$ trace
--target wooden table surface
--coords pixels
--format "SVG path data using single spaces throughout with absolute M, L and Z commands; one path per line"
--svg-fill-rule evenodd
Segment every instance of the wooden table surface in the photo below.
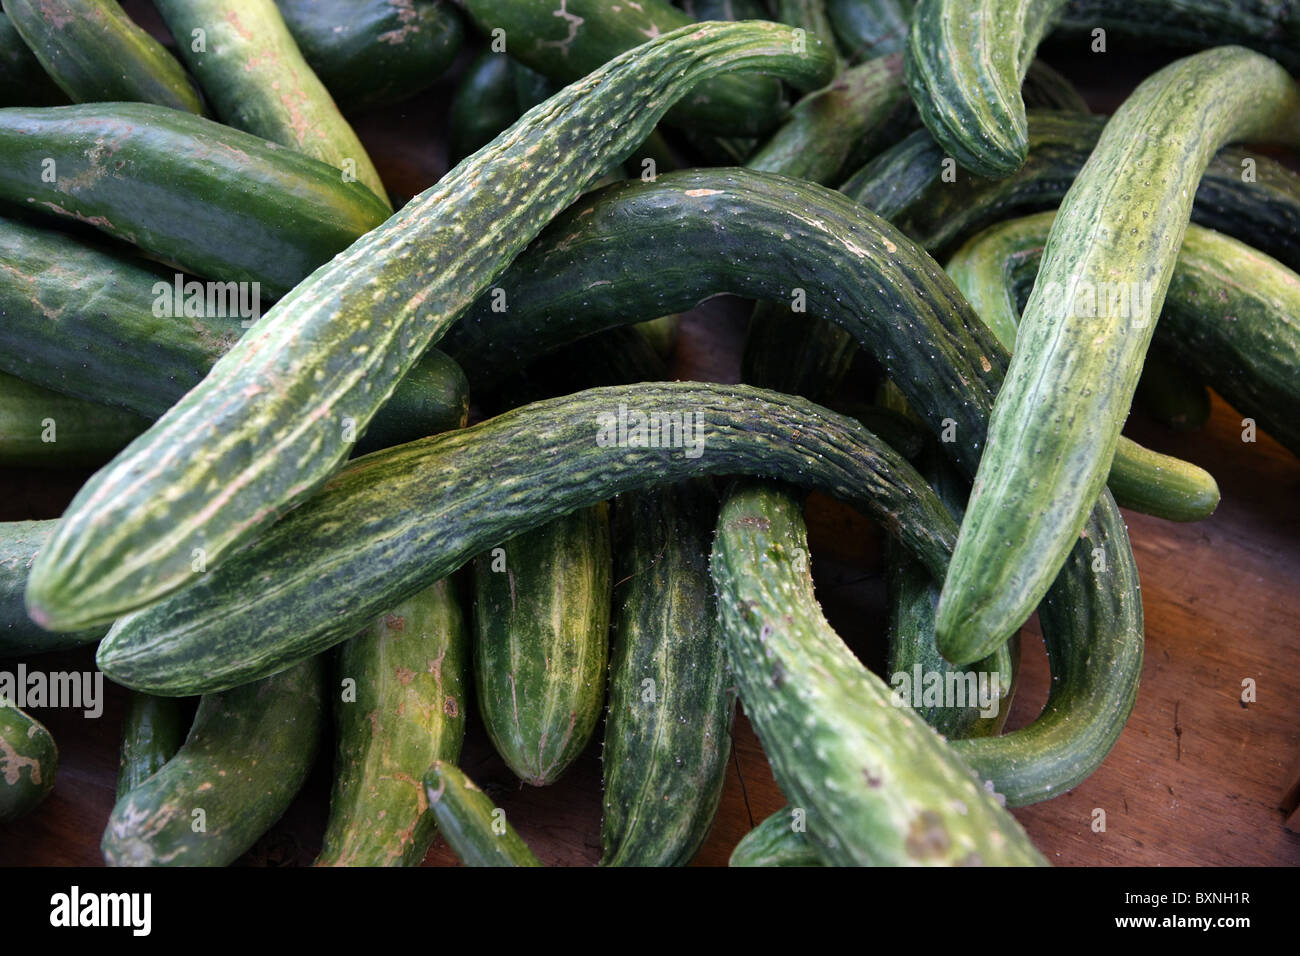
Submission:
M 1300 834 L 1285 830 L 1279 806 L 1289 775 L 1300 761 L 1300 462 L 1263 434 L 1255 444 L 1242 442 L 1240 416 L 1216 397 L 1212 421 L 1198 434 L 1176 434 L 1135 414 L 1125 432 L 1137 440 L 1210 469 L 1219 481 L 1223 501 L 1212 519 L 1186 526 L 1128 513 L 1130 535 L 1141 573 L 1147 642 L 1141 689 L 1130 721 L 1109 759 L 1089 780 L 1055 800 L 1014 811 L 1040 849 L 1058 865 L 1300 865 Z M 112 806 L 119 732 L 126 693 L 108 681 L 105 713 L 94 721 L 64 710 L 32 711 L 51 728 L 62 756 L 54 792 L 30 817 L 0 828 L 0 865 L 99 865 L 99 838 Z M 541 790 L 520 784 L 492 751 L 480 725 L 471 719 L 463 757 L 465 770 L 486 789 L 546 864 L 589 865 L 599 858 L 600 772 L 598 739 L 559 783 Z M 885 607 L 879 533 L 869 521 L 835 502 L 814 495 L 808 511 L 814 578 L 829 620 L 870 667 L 883 664 Z M 356 120 L 356 126 L 399 202 L 435 180 L 446 170 L 440 119 L 449 93 L 443 86 L 407 104 Z M 733 755 L 718 817 L 696 864 L 724 866 L 732 848 L 750 827 L 785 804 L 743 711 L 735 722 Z M 672 371 L 681 378 L 736 382 L 747 311 L 735 301 L 713 300 L 687 316 Z M 323 758 L 287 816 L 241 861 L 252 866 L 309 864 L 319 847 L 327 813 L 330 761 Z M 11 471 L 0 474 L 0 520 L 56 517 L 87 474 Z M 1049 674 L 1035 619 L 1024 631 L 1021 681 L 1008 728 L 1030 723 L 1045 701 Z M 46 670 L 91 669 L 93 654 L 78 650 L 39 659 Z M 1112 108 L 1126 79 L 1122 69 L 1092 99 L 1102 108 Z M 451 850 L 438 838 L 425 865 L 455 864 Z M 1254 704 L 1240 701 L 1246 678 L 1258 687 Z M 1093 831 L 1097 808 L 1105 811 L 1106 830 Z

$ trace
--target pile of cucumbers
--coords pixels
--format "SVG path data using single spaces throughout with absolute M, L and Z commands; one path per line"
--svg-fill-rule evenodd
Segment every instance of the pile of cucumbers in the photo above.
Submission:
M 0 64 L 0 465 L 95 469 L 60 519 L 0 523 L 0 666 L 93 645 L 98 669 L 129 691 L 117 795 L 100 842 L 109 865 L 231 865 L 278 821 L 320 759 L 332 767 L 329 817 L 316 865 L 418 866 L 439 833 L 467 865 L 541 865 L 501 808 L 458 766 L 467 724 L 475 720 L 521 785 L 552 785 L 597 738 L 603 740 L 602 866 L 687 865 L 707 838 L 721 799 L 738 697 L 789 803 L 736 846 L 731 865 L 1046 865 L 1009 809 L 1056 797 L 1096 771 L 1120 736 L 1137 696 L 1144 649 L 1140 582 L 1120 506 L 1181 522 L 1209 517 L 1220 497 L 1211 474 L 1120 435 L 1133 401 L 1177 429 L 1205 424 L 1211 389 L 1297 455 L 1300 451 L 1300 177 L 1235 142 L 1300 146 L 1300 9 L 1240 0 L 722 0 L 456 0 L 154 0 L 156 36 L 112 0 L 3 0 Z M 802 505 L 810 489 L 844 500 L 887 532 L 888 672 L 867 669 L 825 619 L 815 595 Z M 1035 55 L 1052 33 L 1096 44 L 1098 33 L 1173 40 L 1192 51 L 1145 79 L 1110 118 L 1093 116 L 1072 84 Z M 442 86 L 451 171 L 397 209 L 352 123 L 378 109 L 435 109 Z M 755 301 L 738 385 L 669 380 L 680 312 L 723 292 Z M 30 813 L 55 785 L 58 748 L 45 726 L 0 698 L 0 822 Z M 1018 629 L 1037 610 L 1053 676 L 1047 706 L 1028 726 L 1005 732 L 1019 665 Z M 899 674 L 934 688 L 992 687 L 992 696 L 899 694 Z

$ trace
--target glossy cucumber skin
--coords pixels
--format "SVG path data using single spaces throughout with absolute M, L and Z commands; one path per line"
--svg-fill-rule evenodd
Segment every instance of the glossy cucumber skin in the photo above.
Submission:
M 0 822 L 12 821 L 29 813 L 46 797 L 54 785 L 58 762 L 58 749 L 52 737 L 44 726 L 7 700 L 0 698 Z
M 7 16 L 0 14 L 0 107 L 17 106 L 49 106 L 66 104 L 69 98 L 53 81 L 28 47 Z
M 1036 283 L 1018 329 L 1016 349 L 990 419 L 988 437 L 941 599 L 936 626 L 941 653 L 957 665 L 984 657 L 1026 620 L 1058 574 L 1102 489 L 1187 226 L 1196 185 L 1214 153 L 1225 141 L 1262 136 L 1300 143 L 1300 88 L 1276 62 L 1239 47 L 1224 47 L 1175 62 L 1143 82 L 1108 123 L 1093 153 L 1061 204 Z M 1125 309 L 1106 289 L 1141 289 L 1147 305 Z M 1102 289 L 1091 308 L 1073 294 Z
M 468 630 L 452 578 L 444 578 L 377 618 L 368 628 L 338 647 L 335 688 L 337 741 L 329 820 L 317 866 L 416 866 L 423 860 L 437 828 L 425 796 L 422 775 L 435 760 L 457 761 L 463 741 L 470 674 Z M 354 699 L 345 699 L 339 685 L 345 681 L 354 681 Z
M 0 109 L 0 149 L 7 159 L 0 171 L 0 198 L 28 209 L 82 221 L 198 275 L 223 281 L 259 282 L 262 297 L 282 296 L 312 271 L 388 217 L 386 206 L 360 183 L 344 183 L 339 172 L 317 160 L 203 118 L 149 104 L 111 103 L 48 108 Z M 55 183 L 42 180 L 46 159 L 54 159 Z
M 811 485 L 879 517 L 887 531 L 901 533 L 936 575 L 942 574 L 955 523 L 908 463 L 857 423 L 793 397 L 751 388 L 679 382 L 600 388 L 526 406 L 477 425 L 364 457 L 349 465 L 320 492 L 243 551 L 207 572 L 189 588 L 147 610 L 122 618 L 100 648 L 98 662 L 108 676 L 129 687 L 175 696 L 233 686 L 264 676 L 348 638 L 383 610 L 449 573 L 480 552 L 553 518 L 628 491 L 707 474 L 756 474 Z M 687 458 L 688 448 L 621 447 L 615 444 L 620 403 L 630 410 L 696 414 L 701 453 Z M 281 582 L 274 590 L 259 582 Z
M 742 838 L 732 852 L 728 865 L 732 867 L 796 867 L 823 866 L 821 859 L 802 831 L 795 829 L 795 820 L 791 809 L 787 807 L 772 814 Z
M 364 147 L 320 80 L 303 57 L 273 0 L 155 0 L 155 4 L 173 35 L 185 38 L 202 31 L 204 48 L 195 50 L 196 42 L 180 43 L 179 50 L 223 123 L 325 162 L 365 185 L 391 209 L 385 188 Z
M 827 624 L 814 597 L 806 563 L 800 571 L 795 555 L 808 546 L 800 506 L 795 497 L 775 498 L 765 488 L 753 492 L 740 485 L 723 504 L 711 561 L 729 658 L 746 712 L 761 740 L 779 785 L 794 807 L 806 810 L 808 836 L 824 863 L 835 865 L 1042 865 L 1046 863 L 1019 826 L 937 734 L 909 709 L 892 704 L 889 688 L 862 665 Z
M 457 162 L 484 146 L 517 119 L 519 114 L 514 84 L 513 61 L 506 55 L 488 50 L 481 51 L 463 74 L 451 103 L 449 118 L 449 160 Z
M 615 500 L 616 581 L 608 711 L 603 752 L 604 811 L 601 828 L 602 866 L 684 866 L 692 860 L 707 836 L 718 807 L 726 771 L 734 706 L 724 647 L 718 628 L 707 556 L 717 508 L 715 492 L 702 480 L 624 495 Z
M 126 715 L 122 726 L 116 796 L 119 800 L 154 774 L 173 758 L 184 742 L 188 729 L 185 719 L 189 714 L 184 701 L 178 698 L 160 697 L 133 692 L 129 696 Z
M 915 0 L 826 0 L 827 13 L 839 42 L 850 62 L 857 62 L 874 57 L 889 55 L 903 50 L 908 36 L 908 26 Z
M 6 15 L 53 80 L 76 102 L 143 102 L 197 114 L 204 113 L 202 101 L 184 68 L 162 45 L 132 21 L 115 0 L 3 0 Z
M 60 232 L 14 219 L 0 219 L 0 255 L 8 265 L 0 276 L 0 370 L 69 396 L 124 409 L 150 420 L 157 419 L 196 385 L 245 331 L 239 316 L 155 315 L 161 288 L 173 302 L 176 277 L 146 262 L 92 246 Z M 431 349 L 400 384 L 357 443 L 359 450 L 370 451 L 463 425 L 469 411 L 468 383 L 458 366 L 440 351 Z
M 504 866 L 538 867 L 542 865 L 512 827 L 501 810 L 455 765 L 443 760 L 433 764 L 424 779 L 427 800 L 441 832 L 464 865 L 481 867 Z
M 43 467 L 50 468 L 96 466 L 109 460 L 148 426 L 148 421 L 130 412 L 58 393 L 0 372 L 0 467 Z
M 611 566 L 608 508 L 602 504 L 574 512 L 502 543 L 474 560 L 473 666 L 480 713 L 496 751 L 519 778 L 535 787 L 555 783 L 585 748 L 597 726 L 604 705 L 610 608 Z
M 276 0 L 276 4 L 306 61 L 344 110 L 358 110 L 398 102 L 428 87 L 450 67 L 462 45 L 465 29 L 461 18 L 448 0 L 414 0 L 408 4 L 381 0 Z
M 143 606 L 192 581 L 192 549 L 199 546 L 214 564 L 259 534 L 268 523 L 320 488 L 350 451 L 347 424 L 361 432 L 420 354 L 438 339 L 533 237 L 592 181 L 646 138 L 666 108 L 701 80 L 734 69 L 762 69 L 804 87 L 825 82 L 834 60 L 813 43 L 797 54 L 789 27 L 757 22 L 703 25 L 660 37 L 613 61 L 528 113 L 508 130 L 296 288 L 267 313 L 194 390 L 80 491 L 29 579 L 28 606 L 39 620 L 58 628 L 80 627 Z M 215 504 L 205 490 L 213 481 L 232 491 Z M 560 155 L 564 163 L 527 159 Z M 169 507 L 156 508 L 157 496 L 166 494 Z
M 99 641 L 107 631 L 107 625 L 76 632 L 50 632 L 39 627 L 27 614 L 23 596 L 29 571 L 36 554 L 54 531 L 57 520 L 0 522 L 0 660 L 65 649 Z
M 100 844 L 108 866 L 224 866 L 234 862 L 279 819 L 302 785 L 314 761 L 325 725 L 324 664 L 318 657 L 259 682 L 203 697 L 184 745 L 164 767 L 116 802 Z

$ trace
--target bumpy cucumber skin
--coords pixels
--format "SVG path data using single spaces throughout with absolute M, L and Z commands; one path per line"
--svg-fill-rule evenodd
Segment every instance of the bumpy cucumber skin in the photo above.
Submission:
M 61 650 L 94 642 L 102 638 L 107 631 L 106 626 L 75 632 L 51 632 L 38 627 L 27 614 L 23 597 L 29 571 L 36 554 L 52 534 L 57 524 L 56 520 L 0 522 L 0 660 L 36 653 Z
M 428 87 L 450 67 L 463 44 L 465 27 L 449 0 L 414 0 L 405 4 L 381 0 L 276 0 L 277 6 L 305 59 L 342 108 L 351 111 L 398 102 Z
M 445 578 L 393 608 L 339 648 L 334 692 L 340 695 L 336 703 L 337 743 L 329 820 L 317 866 L 416 866 L 422 861 L 437 830 L 420 777 L 435 760 L 457 761 L 463 742 L 469 680 L 469 634 L 452 579 Z M 343 701 L 339 683 L 355 680 L 355 699 Z
M 184 68 L 162 45 L 132 21 L 115 0 L 4 0 L 3 10 L 47 72 L 75 102 L 143 102 L 197 114 L 204 113 L 202 102 Z
M 795 566 L 796 549 L 808 547 L 799 504 L 793 497 L 776 498 L 763 488 L 756 494 L 740 486 L 723 505 L 711 561 L 729 657 L 748 716 L 762 742 L 780 787 L 794 806 L 807 811 L 807 836 L 825 863 L 832 865 L 1045 865 L 1021 828 L 929 726 L 908 708 L 893 705 L 888 687 L 862 666 L 825 621 L 815 600 L 810 575 Z
M 28 47 L 7 16 L 0 14 L 0 107 L 17 106 L 49 106 L 66 104 L 69 98 L 53 81 Z
M 29 610 L 52 628 L 77 628 L 143 606 L 193 581 L 193 548 L 200 547 L 213 564 L 257 536 L 275 518 L 316 491 L 351 451 L 347 423 L 362 431 L 421 353 L 432 345 L 541 229 L 609 167 L 642 142 L 668 107 L 702 80 L 735 69 L 760 69 L 804 87 L 826 82 L 834 57 L 813 42 L 796 53 L 795 35 L 783 25 L 755 22 L 693 26 L 649 42 L 617 58 L 541 105 L 288 294 L 216 365 L 206 380 L 86 485 L 74 500 L 29 580 Z M 215 503 L 208 490 L 214 481 L 229 492 Z
M 731 854 L 728 865 L 732 867 L 798 867 L 823 866 L 821 859 L 802 831 L 795 829 L 795 821 L 791 809 L 787 807 L 772 814 L 740 840 Z
M 305 61 L 273 0 L 155 0 L 155 5 L 174 36 L 187 37 L 204 30 L 204 50 L 194 50 L 195 43 L 180 43 L 181 55 L 199 81 L 218 118 L 226 124 L 321 160 L 364 184 L 391 209 L 382 180 L 356 134 L 339 111 L 328 91 Z
M 518 777 L 533 786 L 546 786 L 558 780 L 587 745 L 598 724 L 604 702 L 610 613 L 611 561 L 608 508 L 604 503 L 558 518 L 498 545 L 504 554 L 485 553 L 474 559 L 473 669 L 480 713 L 495 750 Z
M 188 729 L 185 719 L 187 711 L 184 701 L 178 698 L 160 697 L 133 692 L 129 696 L 126 715 L 122 726 L 116 796 L 119 800 L 165 766 L 175 755 L 184 742 Z
M 840 45 L 851 63 L 900 52 L 904 49 L 908 34 L 908 26 L 915 0 L 826 0 L 827 14 Z
M 114 680 L 133 688 L 178 695 L 232 686 L 265 676 L 349 637 L 378 614 L 498 543 L 555 517 L 628 491 L 707 474 L 748 474 L 773 477 L 818 488 L 879 518 L 887 532 L 902 534 L 936 575 L 942 575 L 956 525 L 913 468 L 858 424 L 797 398 L 745 387 L 679 382 L 600 388 L 527 406 L 465 429 L 367 456 L 349 465 L 320 492 L 243 551 L 210 570 L 186 590 L 146 610 L 123 618 L 99 649 L 99 665 Z M 685 448 L 626 448 L 595 441 L 622 404 L 639 410 L 700 415 L 704 452 L 687 458 Z
M 681 866 L 690 862 L 706 838 L 718 807 L 725 777 L 734 704 L 708 567 L 708 552 L 717 509 L 716 495 L 706 482 L 692 482 L 622 496 L 614 502 L 616 559 L 615 622 L 610 669 L 609 710 L 606 722 L 603 755 L 604 813 L 601 826 L 602 866 Z
M 941 653 L 953 663 L 964 664 L 989 654 L 1029 617 L 1055 578 L 1101 492 L 1187 226 L 1196 182 L 1216 150 L 1227 140 L 1264 136 L 1300 143 L 1300 88 L 1276 62 L 1239 47 L 1224 47 L 1178 61 L 1144 81 L 1108 123 L 1097 146 L 1063 202 L 1049 238 L 1040 273 L 1018 329 L 1016 349 L 990 419 L 987 442 L 941 599 L 936 626 Z M 1126 314 L 1098 295 L 1095 316 L 1068 315 L 1057 290 L 1076 288 L 1075 282 L 1100 290 L 1136 283 L 1149 294 L 1149 317 Z
M 537 867 L 542 865 L 490 799 L 456 765 L 439 760 L 434 763 L 424 778 L 426 797 L 441 832 L 464 865 L 477 867 L 510 866 Z
M 449 135 L 448 145 L 450 161 L 457 162 L 484 146 L 519 117 L 519 112 L 514 84 L 513 62 L 506 54 L 493 52 L 489 49 L 481 52 L 471 63 L 461 78 L 451 103 L 448 121 Z
M 148 420 L 129 412 L 52 391 L 0 372 L 0 467 L 79 467 L 100 465 L 110 459 L 148 426 Z
M 977 175 L 996 179 L 1011 174 L 1024 162 L 1028 149 L 1027 124 L 1021 84 L 1039 43 L 1050 28 L 1066 0 L 919 0 L 912 16 L 905 57 L 906 80 L 923 122 L 943 149 L 963 167 Z
M 204 696 L 183 747 L 164 767 L 116 803 L 100 844 L 109 866 L 224 866 L 233 862 L 279 819 L 303 784 L 314 761 L 325 725 L 323 660 L 315 658 L 268 678 L 224 693 Z M 194 832 L 200 818 L 205 828 Z
M 54 785 L 58 762 L 58 749 L 52 737 L 43 725 L 0 696 L 0 822 L 7 822 L 23 816 L 32 811 L 48 794 Z

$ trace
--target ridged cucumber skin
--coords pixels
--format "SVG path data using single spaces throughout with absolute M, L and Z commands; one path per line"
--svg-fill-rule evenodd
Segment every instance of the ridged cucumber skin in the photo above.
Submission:
M 791 810 L 787 807 L 769 816 L 742 838 L 733 850 L 728 865 L 734 867 L 815 867 L 823 865 L 820 858 L 801 830 L 795 829 L 795 819 Z
M 1066 0 L 918 0 L 910 25 L 905 54 L 905 76 L 923 123 L 943 149 L 962 167 L 979 176 L 996 179 L 1012 174 L 1024 161 L 1028 152 L 1027 121 L 1020 87 L 1040 41 L 1051 28 Z
M 109 460 L 147 427 L 148 421 L 130 412 L 58 393 L 0 372 L 0 467 L 39 467 L 50 468 L 96 466 Z
M 54 785 L 58 762 L 58 751 L 54 739 L 43 725 L 4 698 L 0 698 L 0 823 L 15 820 L 29 813 L 46 797 Z
M 1224 47 L 1175 62 L 1143 82 L 1111 118 L 1089 160 L 1064 199 L 1047 244 L 1042 267 L 1018 329 L 1016 349 L 990 419 L 987 442 L 938 609 L 937 636 L 943 656 L 959 666 L 988 655 L 1026 620 L 1056 577 L 1103 486 L 1187 226 L 1196 184 L 1215 151 L 1227 140 L 1257 137 L 1300 143 L 1300 91 L 1285 70 L 1267 58 L 1239 47 Z M 1096 316 L 1067 315 L 1053 289 L 1076 288 L 1076 282 L 1101 290 L 1137 283 L 1149 297 L 1148 319 L 1097 299 Z
M 728 654 L 746 713 L 759 736 L 779 785 L 794 807 L 806 810 L 807 837 L 827 865 L 1045 865 L 1021 828 L 936 733 L 908 708 L 895 706 L 888 687 L 864 667 L 827 624 L 814 597 L 811 576 L 795 564 L 799 548 L 807 554 L 807 540 L 799 504 L 792 496 L 774 497 L 769 490 L 738 487 L 722 505 L 711 562 Z
M 788 303 L 795 287 L 804 289 L 807 312 L 842 326 L 904 386 L 909 401 L 936 435 L 944 432 L 946 420 L 956 422 L 956 442 L 944 444 L 944 451 L 971 474 L 981 451 L 987 416 L 1006 364 L 1006 352 L 940 267 L 902 234 L 846 197 L 818 186 L 768 174 L 732 169 L 687 171 L 662 175 L 653 183 L 627 182 L 584 197 L 559 217 L 496 283 L 511 305 L 505 313 L 492 311 L 490 299 L 480 300 L 443 342 L 477 387 L 574 337 L 647 318 L 662 308 L 684 311 L 717 292 Z M 645 267 L 610 273 L 608 261 L 636 261 Z M 1132 473 L 1159 479 L 1139 460 Z
M 234 862 L 281 817 L 309 774 L 326 724 L 323 661 L 315 657 L 269 678 L 219 694 L 206 695 L 200 700 L 194 722 L 182 747 L 164 767 L 116 802 L 101 841 L 105 862 L 111 866 L 224 866 Z
M 199 382 L 245 330 L 239 317 L 155 316 L 159 282 L 174 290 L 175 276 L 142 261 L 89 245 L 58 231 L 0 217 L 0 257 L 7 263 L 0 276 L 0 370 L 69 396 L 125 409 L 152 421 L 162 415 Z M 371 451 L 464 425 L 469 410 L 468 382 L 457 364 L 437 349 L 430 349 L 399 385 L 356 444 L 359 451 Z
M 213 564 L 254 538 L 275 518 L 320 488 L 350 451 L 348 423 L 361 432 L 420 354 L 443 334 L 536 234 L 590 183 L 644 140 L 668 106 L 704 79 L 735 69 L 762 69 L 804 87 L 825 82 L 834 59 L 811 42 L 799 53 L 789 27 L 755 21 L 695 26 L 658 38 L 622 55 L 542 104 L 288 294 L 216 365 L 205 381 L 85 485 L 73 501 L 29 580 L 29 610 L 50 627 L 77 628 L 143 606 L 193 581 L 193 549 L 199 547 Z M 214 482 L 226 491 L 215 501 L 208 491 Z
M 115 0 L 4 0 L 3 11 L 52 79 L 74 102 L 142 102 L 196 114 L 204 113 L 202 101 L 185 69 L 161 44 L 133 22 Z
M 505 54 L 485 49 L 473 60 L 460 80 L 451 102 L 448 123 L 448 146 L 450 161 L 457 162 L 486 145 L 519 117 L 514 81 L 513 61 Z
M 27 614 L 23 596 L 29 571 L 36 554 L 53 533 L 58 520 L 0 522 L 0 660 L 65 649 L 96 642 L 108 631 L 106 626 L 75 632 L 51 632 L 38 627 Z
M 17 106 L 50 106 L 67 104 L 69 98 L 53 81 L 28 47 L 7 16 L 0 13 L 0 107 Z
M 0 199 L 39 212 L 82 221 L 197 275 L 225 281 L 259 282 L 262 297 L 282 296 L 323 263 L 389 216 L 384 203 L 361 183 L 344 183 L 338 171 L 313 158 L 193 115 L 149 104 L 109 103 L 47 108 L 0 109 L 0 149 L 7 159 L 0 172 Z M 46 159 L 54 159 L 56 182 L 43 181 Z
M 566 0 L 558 10 L 550 0 L 464 0 L 463 7 L 483 35 L 492 36 L 494 31 L 504 31 L 507 53 L 523 64 L 561 83 L 570 83 L 600 68 L 603 64 L 654 38 L 695 25 L 690 16 L 663 0 L 642 0 L 635 4 L 611 4 L 603 0 Z M 667 112 L 667 121 L 703 132 L 729 136 L 753 136 L 775 127 L 786 107 L 779 84 L 772 79 L 751 75 L 713 77 L 694 86 L 689 95 Z M 816 44 L 815 38 L 805 37 L 810 48 Z M 834 50 L 826 47 L 825 53 L 833 56 Z
M 442 834 L 464 865 L 478 867 L 503 867 L 508 866 L 537 867 L 542 865 L 491 800 L 456 765 L 443 761 L 433 763 L 424 779 L 427 800 Z
M 131 691 L 122 727 L 116 793 L 119 800 L 165 766 L 175 755 L 184 742 L 188 729 L 185 720 L 189 711 L 182 699 L 154 696 Z
M 717 511 L 716 493 L 702 480 L 624 495 L 614 501 L 615 589 L 608 714 L 605 725 L 603 767 L 602 866 L 683 866 L 690 862 L 706 838 L 719 805 L 729 755 L 734 703 L 708 567 L 708 553 Z
M 504 542 L 474 559 L 473 668 L 480 716 L 497 753 L 520 779 L 533 786 L 546 786 L 557 781 L 586 746 L 595 731 L 604 704 L 610 611 L 611 559 L 608 508 L 604 503 L 565 515 Z
M 423 860 L 437 828 L 425 796 L 422 775 L 435 760 L 458 760 L 463 742 L 470 677 L 468 628 L 452 578 L 444 578 L 388 611 L 338 649 L 334 689 L 337 743 L 329 819 L 317 866 L 416 866 Z M 341 682 L 354 681 L 355 699 L 343 700 Z
M 341 107 L 350 111 L 397 103 L 428 87 L 451 66 L 463 43 L 465 30 L 462 19 L 447 0 L 414 0 L 408 4 L 381 0 L 275 0 L 278 8 L 305 59 Z
M 175 696 L 227 687 L 263 677 L 348 638 L 390 605 L 445 576 L 476 554 L 552 518 L 607 500 L 615 494 L 707 474 L 750 474 L 778 478 L 818 488 L 880 518 L 886 531 L 901 533 L 936 575 L 942 574 L 956 525 L 912 467 L 858 424 L 797 398 L 746 387 L 677 382 L 599 388 L 518 408 L 481 424 L 364 457 L 349 465 L 317 495 L 280 521 L 248 548 L 202 576 L 191 587 L 148 609 L 123 618 L 99 649 L 99 665 L 113 680 L 136 689 Z M 624 447 L 596 444 L 602 423 L 612 428 L 621 403 L 631 410 L 697 414 L 705 451 L 687 458 L 684 449 Z
M 827 13 L 840 44 L 850 62 L 901 52 L 905 46 L 914 0 L 826 0 Z
M 340 171 L 345 183 L 351 176 L 366 186 L 391 210 L 386 190 L 366 150 L 325 87 L 304 59 L 273 0 L 155 0 L 154 4 L 174 36 L 191 37 L 201 30 L 205 36 L 204 49 L 195 51 L 195 42 L 179 44 L 181 55 L 198 80 L 217 117 L 227 125 L 320 160 Z

